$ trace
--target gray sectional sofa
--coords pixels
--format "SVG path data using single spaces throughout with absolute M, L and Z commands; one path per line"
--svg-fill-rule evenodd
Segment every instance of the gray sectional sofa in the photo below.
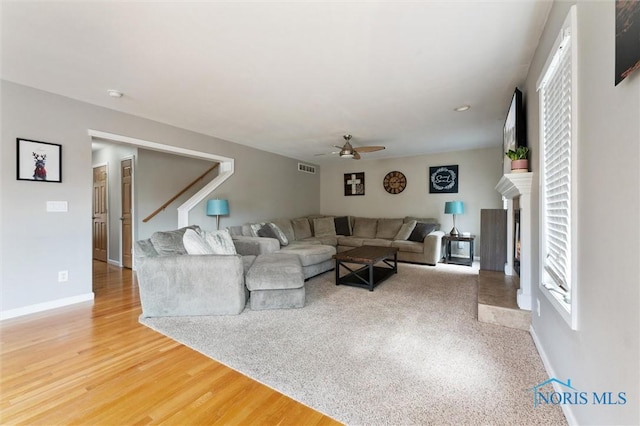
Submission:
M 445 233 L 439 230 L 439 222 L 435 219 L 423 219 L 411 217 L 399 218 L 371 218 L 339 216 L 309 216 L 292 219 L 279 218 L 258 224 L 249 224 L 228 228 L 235 242 L 254 241 L 261 242 L 262 253 L 276 250 L 287 251 L 295 251 L 302 245 L 327 245 L 336 247 L 337 253 L 365 245 L 398 247 L 398 261 L 425 264 L 435 266 L 442 258 L 442 238 Z M 255 230 L 267 223 L 274 223 L 285 236 L 286 244 L 274 238 L 262 237 L 256 234 Z M 265 240 L 272 240 L 267 244 Z
M 143 317 L 238 314 L 243 311 L 248 299 L 252 310 L 303 307 L 305 302 L 305 280 L 335 268 L 333 257 L 337 252 L 368 245 L 398 247 L 398 260 L 433 265 L 441 259 L 443 232 L 438 230 L 438 223 L 431 219 L 403 218 L 399 219 L 320 216 L 312 216 L 294 219 L 276 219 L 272 221 L 229 228 L 222 238 L 223 255 L 206 252 L 193 253 L 193 237 L 205 239 L 211 235 L 194 226 L 171 231 L 153 233 L 151 238 L 136 242 L 134 250 Z

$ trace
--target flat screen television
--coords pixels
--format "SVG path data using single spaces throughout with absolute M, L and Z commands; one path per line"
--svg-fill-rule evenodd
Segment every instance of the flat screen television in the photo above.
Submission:
M 515 150 L 518 147 L 527 146 L 526 139 L 525 119 L 522 92 L 516 88 L 513 94 L 503 128 L 503 153 L 502 151 L 504 173 L 510 173 L 510 162 L 506 160 L 504 153 L 511 149 Z

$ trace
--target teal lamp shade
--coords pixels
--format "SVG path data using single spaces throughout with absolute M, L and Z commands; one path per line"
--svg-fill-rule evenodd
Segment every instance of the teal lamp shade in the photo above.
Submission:
M 463 214 L 464 212 L 464 206 L 463 202 L 459 201 L 451 201 L 445 203 L 445 214 Z
M 220 215 L 225 215 L 229 214 L 229 209 L 228 200 L 215 199 L 207 201 L 207 209 L 206 211 L 208 216 L 216 216 L 216 221 L 217 229 L 219 229 L 219 223 Z
M 451 201 L 449 202 L 445 202 L 445 214 L 453 214 L 453 227 L 451 231 L 450 230 L 450 235 L 454 236 L 458 236 L 459 232 L 456 227 L 455 222 L 455 215 L 464 213 L 464 206 L 463 202 L 459 201 Z

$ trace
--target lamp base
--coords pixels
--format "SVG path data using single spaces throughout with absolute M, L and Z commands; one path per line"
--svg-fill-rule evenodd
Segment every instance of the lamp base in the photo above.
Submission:
M 456 236 L 456 237 L 460 235 L 460 234 L 457 228 L 454 226 L 450 232 L 449 234 L 452 236 Z

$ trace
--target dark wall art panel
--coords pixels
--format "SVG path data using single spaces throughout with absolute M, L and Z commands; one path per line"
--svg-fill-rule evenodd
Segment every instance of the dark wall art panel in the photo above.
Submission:
M 346 196 L 365 195 L 365 177 L 364 172 L 359 172 L 355 173 L 344 173 L 344 195 Z
M 636 0 L 616 0 L 615 47 L 615 85 L 617 85 L 633 72 L 640 68 L 640 1 Z
M 437 166 L 429 168 L 429 193 L 458 193 L 458 184 L 459 180 L 458 169 L 458 165 L 451 165 L 447 166 Z

